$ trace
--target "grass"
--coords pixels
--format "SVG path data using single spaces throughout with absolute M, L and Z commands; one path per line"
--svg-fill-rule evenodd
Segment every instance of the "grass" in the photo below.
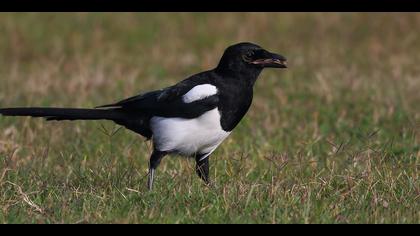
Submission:
M 289 57 L 289 70 L 268 70 L 263 72 L 256 86 L 253 106 L 232 134 L 211 157 L 211 174 L 215 185 L 208 188 L 194 175 L 194 161 L 175 157 L 167 157 L 159 167 L 154 192 L 146 191 L 147 162 L 152 147 L 140 137 L 109 122 L 47 122 L 37 119 L 0 117 L 0 222 L 5 223 L 420 223 L 419 145 L 420 111 L 420 59 L 417 28 L 420 24 L 420 14 L 338 13 L 106 13 L 2 13 L 0 20 L 0 107 L 33 106 L 91 107 L 119 100 L 137 93 L 170 85 L 192 74 L 214 67 L 226 46 L 241 41 L 251 41 Z

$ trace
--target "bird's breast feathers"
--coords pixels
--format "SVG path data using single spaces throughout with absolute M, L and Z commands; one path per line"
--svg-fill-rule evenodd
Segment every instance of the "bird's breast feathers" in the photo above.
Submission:
M 160 151 L 175 152 L 187 156 L 191 156 L 197 154 L 199 154 L 207 156 L 217 148 L 217 147 L 230 133 L 223 130 L 220 123 L 220 113 L 217 107 L 211 110 L 206 112 L 200 116 L 192 119 L 178 118 L 152 117 L 151 122 L 151 127 L 153 134 L 153 141 L 156 148 Z

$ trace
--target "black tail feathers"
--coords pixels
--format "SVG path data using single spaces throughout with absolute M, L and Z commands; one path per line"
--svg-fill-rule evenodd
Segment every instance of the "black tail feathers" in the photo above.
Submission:
M 124 115 L 122 112 L 115 109 L 90 109 L 68 108 L 50 108 L 33 107 L 29 108 L 8 108 L 0 109 L 0 114 L 6 116 L 21 116 L 42 117 L 47 119 L 45 120 L 113 120 L 117 120 L 124 119 Z

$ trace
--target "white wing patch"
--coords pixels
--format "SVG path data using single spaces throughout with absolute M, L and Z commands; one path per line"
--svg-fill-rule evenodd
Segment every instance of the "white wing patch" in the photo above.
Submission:
M 214 85 L 208 84 L 201 84 L 203 85 L 198 85 L 194 87 L 184 95 L 183 96 L 182 98 L 185 103 L 189 103 L 206 98 L 207 97 L 217 94 L 218 90 L 217 89 Z

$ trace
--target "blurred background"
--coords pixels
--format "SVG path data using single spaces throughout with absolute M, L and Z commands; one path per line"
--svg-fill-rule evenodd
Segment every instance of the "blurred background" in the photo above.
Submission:
M 312 173 L 346 175 L 366 181 L 371 174 L 372 158 L 385 167 L 390 179 L 404 172 L 408 178 L 400 180 L 409 185 L 407 207 L 414 203 L 419 193 L 418 184 L 420 108 L 420 37 L 417 30 L 420 26 L 420 14 L 374 13 L 117 13 L 0 13 L 0 107 L 31 106 L 90 107 L 113 102 L 143 92 L 171 85 L 195 73 L 215 67 L 225 48 L 229 45 L 244 41 L 253 42 L 271 51 L 280 53 L 288 58 L 289 68 L 285 70 L 265 70 L 257 82 L 253 104 L 248 114 L 231 137 L 217 151 L 214 158 L 221 161 L 213 167 L 223 172 L 231 157 L 245 153 L 252 158 L 243 165 L 251 172 L 239 178 L 259 179 L 259 175 L 272 167 L 266 156 L 279 156 L 276 160 L 308 164 L 284 170 L 284 177 L 291 186 L 295 181 L 310 182 Z M 2 169 L 13 169 L 12 174 L 4 174 L 3 179 L 19 181 L 30 186 L 38 186 L 35 180 L 61 181 L 82 181 L 76 176 L 71 177 L 74 169 L 83 171 L 83 165 L 107 173 L 104 161 L 114 167 L 110 172 L 131 166 L 144 172 L 147 164 L 149 146 L 127 131 L 121 131 L 113 141 L 112 150 L 108 148 L 108 139 L 101 130 L 113 130 L 114 126 L 106 122 L 102 125 L 86 122 L 47 123 L 43 121 L 23 118 L 0 118 L 0 151 L 4 158 Z M 186 162 L 168 161 L 162 167 L 169 176 L 161 175 L 163 179 L 175 176 L 178 172 L 185 172 Z M 408 210 L 407 220 L 419 215 Z M 47 173 L 45 178 L 35 177 L 41 170 Z M 30 173 L 34 174 L 34 180 L 23 180 Z M 193 168 L 187 167 L 191 177 L 195 179 Z M 262 181 L 270 178 L 264 175 Z

